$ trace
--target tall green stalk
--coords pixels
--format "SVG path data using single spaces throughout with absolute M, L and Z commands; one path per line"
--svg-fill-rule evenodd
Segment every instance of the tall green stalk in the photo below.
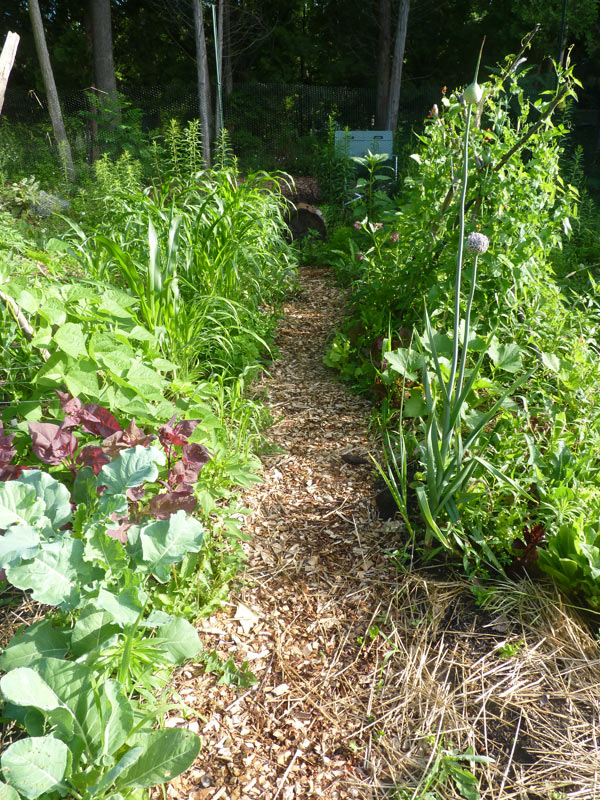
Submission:
M 470 326 L 471 311 L 473 302 L 477 278 L 478 254 L 475 252 L 470 292 L 466 308 L 465 317 L 464 336 L 456 395 L 457 397 L 457 402 L 460 401 L 460 397 L 462 392 L 464 381 L 464 377 L 466 365 Z
M 468 186 L 469 152 L 469 141 L 472 106 L 478 104 L 481 100 L 483 92 L 478 83 L 478 74 L 485 40 L 484 36 L 480 49 L 472 83 L 464 90 L 463 97 L 467 109 L 463 142 L 463 163 L 459 215 L 459 234 L 455 288 L 454 322 L 453 341 L 453 352 L 450 376 L 447 387 L 447 399 L 444 408 L 442 428 L 442 463 L 446 459 L 451 438 L 450 419 L 451 412 L 462 389 L 462 376 L 459 380 L 458 390 L 455 395 L 456 374 L 458 369 L 461 296 L 461 288 L 464 248 L 466 194 Z M 468 339 L 466 329 L 463 351 L 463 362 L 461 366 L 461 374 L 464 378 L 464 367 Z M 468 309 L 469 316 L 472 299 L 472 293 Z M 472 288 L 473 293 L 475 281 L 473 279 Z
M 459 236 L 455 285 L 454 323 L 453 340 L 453 352 L 451 370 L 447 388 L 447 400 L 444 407 L 443 424 L 442 462 L 446 460 L 450 438 L 450 412 L 455 403 L 454 389 L 458 364 L 459 352 L 460 306 L 463 258 L 464 250 L 465 212 L 466 197 L 468 182 L 468 154 L 471 113 L 471 105 L 468 104 L 466 118 L 463 145 L 463 167 L 459 217 Z

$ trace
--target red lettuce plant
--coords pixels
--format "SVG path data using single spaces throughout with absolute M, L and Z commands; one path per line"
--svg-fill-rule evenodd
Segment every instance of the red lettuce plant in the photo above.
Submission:
M 94 403 L 83 404 L 81 400 L 61 391 L 56 391 L 65 416 L 62 422 L 31 422 L 28 426 L 31 437 L 31 448 L 36 457 L 46 465 L 67 467 L 76 477 L 81 467 L 90 467 L 97 476 L 103 467 L 117 457 L 121 451 L 139 445 L 146 447 L 157 438 L 138 427 L 133 418 L 125 429 L 108 410 Z M 152 497 L 145 508 L 140 509 L 139 505 L 147 492 L 143 484 L 127 491 L 136 516 L 147 514 L 163 520 L 180 509 L 192 514 L 197 505 L 193 490 L 202 468 L 211 458 L 205 446 L 188 441 L 201 420 L 178 420 L 174 417 L 157 430 L 158 437 L 167 457 L 166 474 L 158 479 L 164 490 Z M 10 480 L 19 476 L 23 467 L 9 464 L 17 452 L 12 444 L 16 434 L 5 435 L 0 421 L 0 480 Z M 92 435 L 101 441 L 81 445 L 73 430 Z
M 22 471 L 23 467 L 18 465 L 11 465 L 10 463 L 16 452 L 12 444 L 16 434 L 9 434 L 5 435 L 2 421 L 0 419 L 0 480 L 4 481 L 9 480 L 13 480 L 19 477 Z

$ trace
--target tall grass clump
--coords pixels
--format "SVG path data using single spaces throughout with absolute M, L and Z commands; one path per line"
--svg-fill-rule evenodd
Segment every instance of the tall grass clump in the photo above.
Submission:
M 182 157 L 192 158 L 191 166 L 199 166 L 194 159 L 197 128 L 190 127 L 178 137 L 172 136 L 173 149 L 168 161 L 177 171 L 145 190 L 132 191 L 136 176 L 136 162 L 124 156 L 111 168 L 126 181 L 110 194 L 110 207 L 92 231 L 71 222 L 71 244 L 87 275 L 97 280 L 115 282 L 136 296 L 140 321 L 161 341 L 164 355 L 177 363 L 183 375 L 205 375 L 218 367 L 235 371 L 257 361 L 268 349 L 265 338 L 271 326 L 271 314 L 289 286 L 295 268 L 292 252 L 285 240 L 285 226 L 279 179 L 262 172 L 242 179 L 235 165 L 227 166 L 226 141 L 222 145 L 221 168 L 185 173 Z M 103 160 L 101 175 L 111 175 L 110 161 Z

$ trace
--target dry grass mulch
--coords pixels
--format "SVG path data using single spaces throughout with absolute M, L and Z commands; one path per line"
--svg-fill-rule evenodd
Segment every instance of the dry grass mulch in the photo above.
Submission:
M 367 429 L 368 402 L 349 393 L 322 363 L 328 337 L 343 311 L 344 300 L 327 269 L 308 268 L 300 271 L 301 292 L 288 303 L 277 341 L 280 354 L 262 388 L 275 421 L 268 435 L 277 452 L 264 457 L 264 483 L 247 492 L 248 569 L 228 608 L 198 625 L 206 649 L 248 664 L 257 679 L 257 686 L 241 691 L 215 684 L 214 678 L 188 665 L 177 678 L 174 694 L 188 706 L 185 718 L 172 711 L 167 723 L 198 731 L 204 744 L 195 766 L 167 787 L 169 797 L 195 800 L 344 800 L 352 798 L 460 798 L 460 768 L 476 775 L 470 796 L 487 800 L 579 798 L 600 798 L 600 752 L 598 748 L 600 700 L 600 653 L 596 639 L 552 590 L 523 581 L 495 588 L 479 607 L 464 577 L 398 568 L 390 554 L 403 545 L 401 524 L 379 521 L 373 503 L 373 468 L 367 463 L 348 463 L 343 457 L 375 451 Z M 474 763 L 463 757 L 469 752 L 485 759 Z

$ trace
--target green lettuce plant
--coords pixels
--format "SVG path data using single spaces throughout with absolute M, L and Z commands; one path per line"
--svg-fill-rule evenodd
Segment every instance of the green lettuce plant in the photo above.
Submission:
M 596 611 L 600 609 L 600 533 L 597 523 L 586 520 L 584 516 L 578 516 L 574 521 L 561 525 L 556 533 L 548 538 L 546 547 L 538 549 L 537 564 L 543 572 L 549 575 L 564 592 L 579 601 L 583 601 Z

